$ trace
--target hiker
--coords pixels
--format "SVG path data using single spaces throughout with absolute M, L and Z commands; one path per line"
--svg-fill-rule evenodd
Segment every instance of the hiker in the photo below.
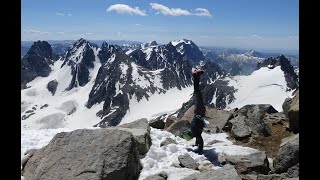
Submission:
M 201 135 L 202 132 L 204 127 L 206 126 L 205 119 L 204 120 L 206 109 L 204 105 L 202 94 L 199 87 L 199 83 L 200 77 L 204 72 L 203 70 L 194 68 L 192 69 L 192 73 L 194 84 L 194 94 L 196 102 L 196 106 L 195 107 L 193 120 L 191 122 L 191 132 L 193 137 L 197 137 L 196 138 L 195 146 L 198 146 L 198 149 L 196 151 L 200 154 L 202 154 L 203 148 L 203 143 L 204 145 L 203 139 Z

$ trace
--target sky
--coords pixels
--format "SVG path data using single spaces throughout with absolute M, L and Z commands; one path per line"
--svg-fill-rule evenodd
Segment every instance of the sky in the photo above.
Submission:
M 160 0 L 156 1 L 138 0 L 48 0 L 21 0 L 21 36 L 23 41 L 32 40 L 75 40 L 80 38 L 84 38 L 90 40 L 131 40 L 145 42 L 149 42 L 155 40 L 159 43 L 167 43 L 173 40 L 185 38 L 191 40 L 200 46 L 211 46 L 241 48 L 249 48 L 295 50 L 299 49 L 299 0 L 269 0 L 265 1 L 249 0 L 174 0 Z

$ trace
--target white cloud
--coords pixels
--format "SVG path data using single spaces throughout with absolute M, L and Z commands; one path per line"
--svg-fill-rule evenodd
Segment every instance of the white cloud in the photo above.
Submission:
M 56 32 L 59 34 L 64 34 L 66 32 Z
M 254 34 L 255 35 L 250 36 L 251 38 L 255 38 L 262 39 L 262 37 Z
M 161 4 L 154 3 L 150 3 L 150 5 L 152 8 L 153 9 L 158 10 L 157 14 L 162 13 L 164 15 L 179 16 L 183 15 L 187 16 L 188 15 L 192 15 L 189 11 L 181 9 L 182 8 L 170 8 Z
M 116 4 L 109 6 L 107 10 L 107 12 L 115 11 L 116 13 L 121 14 L 131 14 L 131 15 L 133 14 L 143 16 L 147 16 L 147 15 L 144 11 L 139 9 L 139 7 L 137 7 L 133 8 L 127 5 L 123 4 Z
M 23 31 L 25 32 L 33 34 L 47 35 L 49 34 L 49 32 L 45 32 L 33 29 L 27 29 Z
M 137 26 L 142 26 L 142 24 L 134 24 Z
M 92 33 L 85 33 L 85 35 L 92 35 Z
M 212 16 L 210 12 L 206 9 L 202 8 L 197 8 L 195 9 L 196 13 L 193 15 L 200 16 L 206 16 L 211 17 Z
M 72 14 L 68 13 L 68 16 L 72 16 Z
M 63 16 L 64 16 L 66 15 L 62 13 L 58 13 L 57 11 L 56 15 Z

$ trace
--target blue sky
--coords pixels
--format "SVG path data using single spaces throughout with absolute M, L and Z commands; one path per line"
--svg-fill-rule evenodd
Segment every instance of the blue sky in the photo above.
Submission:
M 136 40 L 144 42 L 155 40 L 160 43 L 167 43 L 172 40 L 184 38 L 194 41 L 197 45 L 242 48 L 277 49 L 299 49 L 299 0 L 160 0 L 156 1 L 136 0 L 21 0 L 21 30 L 22 40 L 74 40 L 82 37 L 89 40 Z

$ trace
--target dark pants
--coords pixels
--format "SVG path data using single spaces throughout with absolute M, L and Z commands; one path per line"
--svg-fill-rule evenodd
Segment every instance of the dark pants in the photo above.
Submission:
M 198 115 L 204 116 L 205 108 L 202 96 L 202 94 L 199 87 L 199 76 L 195 76 L 193 77 L 194 81 L 194 94 L 196 102 L 196 105 L 194 113 Z M 196 137 L 196 141 L 195 145 L 199 147 L 198 148 L 199 150 L 203 150 L 203 144 L 204 144 L 202 136 L 201 136 L 204 124 L 203 123 L 201 120 L 194 117 L 191 127 L 191 131 L 194 137 Z

